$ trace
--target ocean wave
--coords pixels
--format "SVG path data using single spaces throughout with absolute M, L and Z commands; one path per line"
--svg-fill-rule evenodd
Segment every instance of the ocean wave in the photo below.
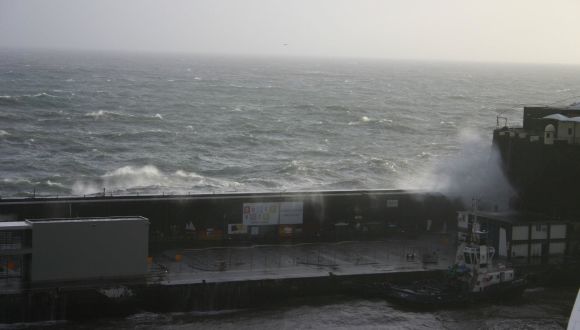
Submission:
M 0 106 L 3 105 L 15 105 L 19 103 L 19 98 L 15 96 L 5 95 L 0 95 Z
M 237 182 L 207 177 L 197 173 L 180 170 L 170 173 L 166 173 L 160 170 L 155 166 L 151 165 L 139 166 L 125 166 L 105 173 L 96 180 L 83 181 L 79 180 L 74 183 L 71 190 L 73 195 L 88 195 L 102 192 L 104 187 L 105 191 L 120 192 L 140 192 L 138 191 L 149 192 L 154 191 L 161 192 L 165 190 L 177 193 L 186 193 L 193 190 L 221 190 L 236 189 L 239 185 Z
M 7 184 L 19 184 L 32 185 L 37 184 L 40 182 L 35 182 L 29 179 L 23 178 L 3 178 L 1 181 L 2 183 Z
M 363 124 L 373 122 L 379 122 L 378 120 L 372 119 L 367 116 L 362 116 L 356 121 L 352 121 L 348 122 L 348 124 L 349 126 Z
M 285 174 L 289 174 L 306 173 L 309 169 L 301 162 L 297 160 L 293 160 L 288 164 L 286 165 L 277 172 L 280 173 Z
M 461 94 L 456 94 L 458 95 L 447 95 L 446 97 L 451 100 L 471 100 L 472 98 L 473 97 Z
M 397 164 L 395 162 L 375 157 L 371 157 L 367 162 L 367 166 L 371 169 L 382 173 L 386 172 L 389 173 L 396 173 L 398 168 Z
M 364 188 L 367 186 L 364 180 L 357 178 L 353 178 L 351 179 L 346 179 L 333 182 L 320 185 L 321 188 L 326 189 L 355 189 Z
M 325 109 L 333 111 L 349 111 L 350 109 L 348 107 L 339 105 L 328 105 L 330 106 L 325 106 Z
M 125 117 L 134 117 L 133 115 L 129 114 L 110 111 L 104 110 L 96 110 L 98 111 L 94 111 L 86 113 L 85 116 L 94 118 L 96 120 L 108 119 L 112 118 Z
M 300 105 L 295 105 L 294 108 L 302 110 L 312 110 L 318 108 L 315 105 L 311 104 L 298 104 Z
M 440 121 L 440 124 L 444 126 L 452 127 L 456 127 L 456 126 L 455 122 L 451 121 Z
M 58 96 L 53 95 L 43 92 L 41 93 L 39 93 L 31 96 L 29 97 L 38 98 L 45 97 L 54 98 L 58 98 Z
M 110 112 L 102 110 L 100 110 L 91 112 L 85 114 L 85 116 L 92 117 L 95 119 L 100 119 L 110 114 Z
M 40 93 L 33 94 L 13 95 L 0 95 L 0 105 L 12 105 L 37 106 L 42 107 L 46 106 L 49 107 L 60 106 L 69 99 L 67 98 L 46 93 L 45 91 Z
M 11 134 L 4 130 L 0 130 L 0 137 L 7 136 L 11 135 Z

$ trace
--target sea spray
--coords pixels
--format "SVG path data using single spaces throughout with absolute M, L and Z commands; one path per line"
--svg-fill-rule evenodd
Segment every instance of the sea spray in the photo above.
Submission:
M 510 198 L 514 197 L 515 192 L 502 171 L 500 155 L 496 148 L 490 145 L 488 139 L 482 137 L 472 130 L 466 129 L 459 133 L 459 152 L 438 160 L 423 172 L 418 175 L 403 178 L 399 183 L 399 187 L 407 189 L 422 189 L 440 192 L 453 199 L 460 199 L 466 207 L 470 207 L 474 198 L 480 199 L 483 205 L 489 205 L 494 209 L 509 209 Z

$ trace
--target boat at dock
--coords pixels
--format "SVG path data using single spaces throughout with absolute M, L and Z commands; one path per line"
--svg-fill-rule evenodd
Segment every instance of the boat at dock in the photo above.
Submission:
M 386 282 L 374 284 L 366 288 L 368 292 L 372 292 L 375 296 L 379 296 L 402 303 L 419 306 L 432 307 L 455 305 L 519 296 L 527 286 L 527 281 L 523 278 L 516 277 L 514 268 L 508 265 L 499 263 L 494 264 L 495 249 L 487 245 L 485 240 L 486 232 L 480 230 L 480 226 L 476 219 L 470 223 L 471 235 L 467 236 L 465 240 L 458 245 L 454 264 L 450 266 L 446 274 L 440 278 L 428 279 L 405 284 L 398 284 Z

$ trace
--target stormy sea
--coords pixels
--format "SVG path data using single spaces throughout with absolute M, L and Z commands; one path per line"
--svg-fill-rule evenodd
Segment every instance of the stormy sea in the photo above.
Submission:
M 243 57 L 83 52 L 55 52 L 0 50 L 0 197 L 63 196 L 153 194 L 185 194 L 234 192 L 357 189 L 423 189 L 440 191 L 451 196 L 469 199 L 476 193 L 504 197 L 511 193 L 491 147 L 492 130 L 499 124 L 521 125 L 523 105 L 565 105 L 580 100 L 580 66 L 397 61 L 393 60 Z M 428 312 L 400 310 L 383 301 L 349 300 L 337 296 L 318 301 L 293 302 L 264 310 L 227 311 L 214 314 L 141 314 L 119 320 L 104 320 L 89 324 L 41 324 L 45 327 L 170 328 L 359 328 L 407 328 L 558 329 L 564 327 L 576 293 L 558 289 L 531 290 L 512 305 L 488 306 L 459 310 Z

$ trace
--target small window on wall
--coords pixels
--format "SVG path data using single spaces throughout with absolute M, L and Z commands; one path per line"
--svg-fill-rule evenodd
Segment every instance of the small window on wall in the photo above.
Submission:
M 545 232 L 547 231 L 547 227 L 546 225 L 538 224 L 534 227 L 537 227 L 535 228 L 537 232 Z
M 568 135 L 572 135 L 572 128 L 568 128 Z
M 550 138 L 551 137 L 551 133 L 546 133 L 546 138 Z

